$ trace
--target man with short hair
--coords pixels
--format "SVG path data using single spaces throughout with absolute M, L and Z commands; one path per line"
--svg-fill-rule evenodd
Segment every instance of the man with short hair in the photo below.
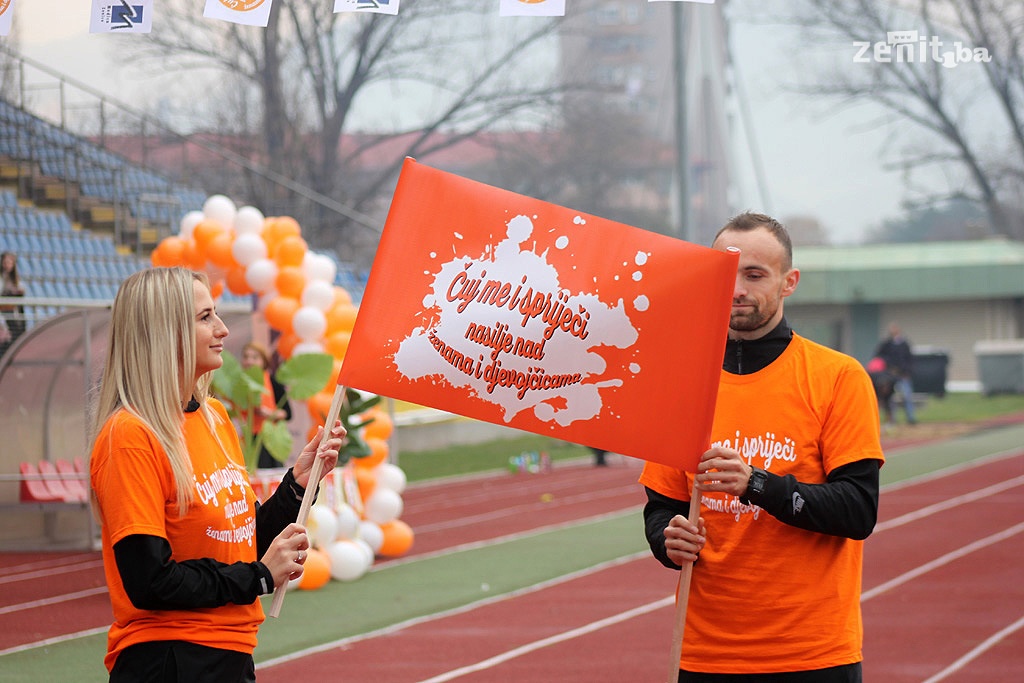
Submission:
M 738 250 L 740 255 L 710 448 L 701 457 L 695 474 L 649 461 L 640 478 L 649 500 L 644 509 L 646 534 L 653 553 L 665 566 L 678 569 L 686 562 L 694 563 L 681 654 L 679 682 L 852 683 L 862 681 L 862 626 L 860 604 L 863 539 L 871 533 L 877 517 L 879 469 L 884 459 L 880 443 L 878 409 L 872 384 L 864 368 L 852 358 L 795 334 L 783 317 L 783 301 L 796 290 L 800 273 L 792 264 L 792 244 L 785 228 L 769 216 L 747 212 L 732 219 L 717 235 L 712 246 L 721 250 Z M 697 526 L 687 520 L 695 479 L 702 512 Z

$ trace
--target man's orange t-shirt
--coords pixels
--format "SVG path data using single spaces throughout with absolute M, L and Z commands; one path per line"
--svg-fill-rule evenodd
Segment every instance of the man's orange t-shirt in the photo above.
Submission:
M 707 541 L 693 570 L 680 665 L 685 670 L 712 673 L 763 673 L 811 670 L 861 662 L 862 632 L 860 605 L 863 542 L 802 530 L 779 521 L 755 505 L 743 505 L 735 495 L 705 491 L 701 496 L 701 514 L 707 526 Z M 854 359 L 795 335 L 779 359 L 757 372 L 741 376 L 722 372 L 712 432 L 712 444 L 738 449 L 750 464 L 777 475 L 792 475 L 803 483 L 824 483 L 831 470 L 862 459 L 884 459 L 880 444 L 877 405 L 869 377 Z M 690 500 L 693 474 L 655 463 L 646 463 L 639 482 L 661 494 L 680 500 Z
M 141 534 L 165 538 L 171 545 L 173 561 L 210 557 L 223 563 L 256 562 L 255 496 L 250 485 L 235 431 L 221 403 L 209 398 L 215 424 L 216 438 L 199 411 L 185 413 L 185 437 L 194 473 L 194 501 L 184 518 L 178 517 L 174 476 L 164 451 L 152 432 L 136 417 L 122 409 L 109 418 L 98 435 L 90 458 L 91 485 L 101 503 L 102 553 L 114 618 L 108 637 L 107 669 L 111 670 L 119 653 L 129 645 L 160 640 L 183 640 L 217 648 L 252 653 L 257 643 L 257 631 L 265 616 L 259 599 L 251 604 L 187 610 L 144 610 L 134 607 L 125 592 L 113 555 L 113 546 L 128 535 Z

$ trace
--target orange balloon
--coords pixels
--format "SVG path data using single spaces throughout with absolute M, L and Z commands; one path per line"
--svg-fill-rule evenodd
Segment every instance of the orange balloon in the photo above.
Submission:
M 337 359 L 342 359 L 347 351 L 351 337 L 351 333 L 344 331 L 337 331 L 326 337 L 324 341 L 324 348 L 325 352 Z
M 409 551 L 413 544 L 414 535 L 410 526 L 401 520 L 397 519 L 380 525 L 383 536 L 383 542 L 379 551 L 382 556 L 394 557 L 403 555 Z
M 297 267 L 301 266 L 308 249 L 307 244 L 299 235 L 290 235 L 283 238 L 278 245 L 274 253 L 274 259 L 280 267 L 292 266 Z
M 330 560 L 326 553 L 315 548 L 310 548 L 306 551 L 306 557 L 298 587 L 304 590 L 316 590 L 327 584 L 330 579 Z
M 226 275 L 226 283 L 229 290 L 236 295 L 243 296 L 251 294 L 253 292 L 246 279 L 246 267 L 236 265 L 236 266 L 229 269 Z
M 177 236 L 168 236 L 163 239 L 154 250 L 151 255 L 151 261 L 154 266 L 159 267 L 170 267 L 182 265 L 184 263 L 185 241 L 181 238 Z
M 334 296 L 331 308 L 341 305 L 349 305 L 353 304 L 351 295 L 347 290 L 339 286 L 334 286 L 333 288 Z
M 357 308 L 350 304 L 335 305 L 327 311 L 325 315 L 327 322 L 326 334 L 329 335 L 335 332 L 343 331 L 351 333 L 357 316 Z
M 333 394 L 337 386 L 337 378 L 340 372 L 342 364 L 342 360 L 335 359 L 333 362 L 333 370 L 322 391 Z
M 371 450 L 370 455 L 363 457 L 352 459 L 357 468 L 372 468 L 377 466 L 386 461 L 389 453 L 389 446 L 386 440 L 373 437 L 368 437 L 364 439 Z
M 211 297 L 215 300 L 222 296 L 225 288 L 225 283 L 223 279 L 219 279 L 218 281 L 212 282 L 210 287 Z
M 298 336 L 293 333 L 283 333 L 278 339 L 276 345 L 277 352 L 282 358 L 287 359 L 291 357 L 295 347 L 301 340 Z
M 275 218 L 275 231 L 282 239 L 289 236 L 297 236 L 301 234 L 301 227 L 296 219 L 290 216 L 281 216 Z
M 274 329 L 286 334 L 290 334 L 293 332 L 292 325 L 292 321 L 295 314 L 301 306 L 300 302 L 295 298 L 283 295 L 278 295 L 268 302 L 264 310 L 264 315 L 268 324 Z
M 207 250 L 211 241 L 217 236 L 226 232 L 225 227 L 217 221 L 209 219 L 203 219 L 196 224 L 192 233 L 192 237 L 195 241 L 198 249 L 205 253 Z
M 376 486 L 376 474 L 372 468 L 362 467 L 355 467 L 353 471 L 361 500 L 366 501 L 372 493 Z
M 205 253 L 200 251 L 194 239 L 185 240 L 183 254 L 183 261 L 182 265 L 198 271 L 204 269 L 206 261 Z
M 328 415 L 333 398 L 333 389 L 331 392 L 325 391 L 320 392 L 311 397 L 308 401 L 307 406 L 309 414 L 315 425 L 323 425 Z
M 306 277 L 301 268 L 294 266 L 283 266 L 279 270 L 275 283 L 275 288 L 281 294 L 296 299 L 300 299 L 306 283 Z
M 394 424 L 390 415 L 384 410 L 378 407 L 375 407 L 360 416 L 364 419 L 374 418 L 374 421 L 367 425 L 363 430 L 363 434 L 364 438 L 375 438 L 386 440 L 392 435 L 394 428 Z
M 207 259 L 215 265 L 225 269 L 231 269 L 238 265 L 232 253 L 232 248 L 234 237 L 228 231 L 223 231 L 212 238 L 206 245 L 206 251 Z

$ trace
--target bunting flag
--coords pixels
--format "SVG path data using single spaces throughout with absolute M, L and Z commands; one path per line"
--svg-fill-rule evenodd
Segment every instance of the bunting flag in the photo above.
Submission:
M 12 22 L 12 17 L 13 13 L 12 8 L 15 0 L 0 0 L 0 36 L 6 36 L 10 33 Z
M 90 17 L 89 33 L 150 33 L 152 29 L 153 0 L 92 0 L 92 7 Z
M 267 27 L 273 0 L 206 0 L 203 16 L 207 18 L 217 19 L 239 24 L 262 27 Z
M 408 159 L 404 163 L 338 379 L 339 384 L 473 418 L 691 470 L 708 445 L 725 344 L 738 256 L 593 216 L 446 173 Z
M 499 16 L 565 16 L 565 0 L 500 0 Z
M 397 15 L 399 11 L 400 0 L 335 0 L 333 13 L 350 12 L 365 12 L 392 15 Z

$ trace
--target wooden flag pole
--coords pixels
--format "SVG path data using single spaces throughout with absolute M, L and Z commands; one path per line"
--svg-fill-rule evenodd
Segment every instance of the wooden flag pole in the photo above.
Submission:
M 315 456 L 296 521 L 296 523 L 305 526 L 310 508 L 314 501 L 322 469 L 322 460 Z M 329 438 L 331 429 L 338 418 L 346 393 L 345 387 L 338 383 L 335 390 L 325 423 L 320 445 L 321 447 Z M 288 581 L 285 581 L 275 589 L 273 600 L 268 614 L 272 617 L 278 618 L 287 589 Z
M 667 683 L 678 683 L 681 653 L 688 602 L 689 591 L 693 568 L 693 562 L 687 562 L 681 567 L 676 592 L 676 606 L 672 645 Z M 691 491 L 690 507 L 688 519 L 693 526 L 698 526 L 701 506 L 696 480 Z

